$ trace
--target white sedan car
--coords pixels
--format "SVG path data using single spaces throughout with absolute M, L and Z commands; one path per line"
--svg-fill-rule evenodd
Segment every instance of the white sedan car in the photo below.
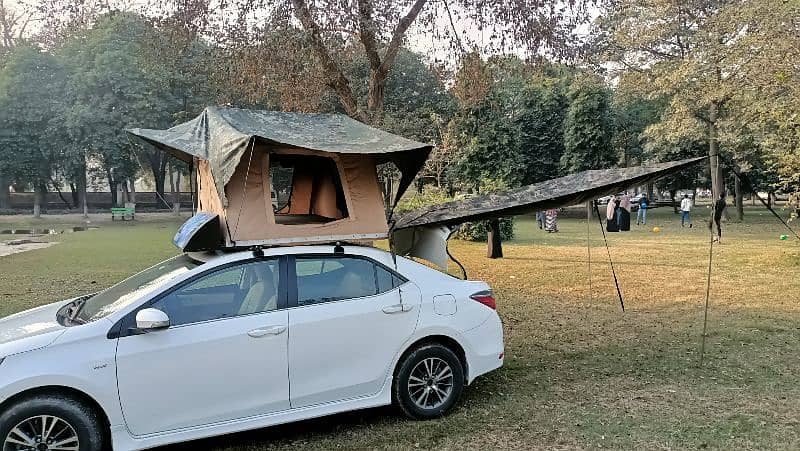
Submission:
M 368 246 L 328 246 L 291 247 L 212 254 L 183 254 L 156 265 L 100 293 L 48 305 L 0 319 L 0 441 L 3 450 L 67 451 L 134 450 L 393 403 L 416 420 L 438 417 L 453 407 L 464 387 L 480 375 L 501 367 L 504 357 L 502 327 L 489 286 L 482 282 L 462 281 L 415 262 Z

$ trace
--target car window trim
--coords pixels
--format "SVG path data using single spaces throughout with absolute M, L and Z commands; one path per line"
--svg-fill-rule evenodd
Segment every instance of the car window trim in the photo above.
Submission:
M 374 297 L 389 293 L 399 289 L 403 285 L 409 281 L 406 277 L 384 264 L 370 257 L 358 254 L 338 253 L 305 253 L 301 254 L 293 254 L 287 255 L 288 281 L 288 309 L 312 307 L 318 305 L 343 302 Z M 376 291 L 378 290 L 377 267 L 380 266 L 394 276 L 400 279 L 401 283 L 390 290 L 370 295 L 336 300 L 307 305 L 299 305 L 298 288 L 298 278 L 296 272 L 296 262 L 298 258 L 301 259 L 326 258 L 330 259 L 337 258 L 351 258 L 365 260 L 375 265 L 373 269 Z
M 212 273 L 222 271 L 232 267 L 245 265 L 255 262 L 277 260 L 279 274 L 277 308 L 271 312 L 288 309 L 289 294 L 287 285 L 289 281 L 288 277 L 284 277 L 288 266 L 286 256 L 265 256 L 263 257 L 252 257 L 223 264 L 206 270 L 187 279 L 160 293 L 156 296 L 141 304 L 115 323 L 107 334 L 107 339 L 115 339 L 135 335 L 130 331 L 135 325 L 135 317 L 138 311 L 149 307 L 174 292 L 183 288 Z M 216 321 L 238 318 L 266 312 L 255 312 L 255 313 L 231 316 L 178 325 L 173 327 L 179 327 L 195 325 Z

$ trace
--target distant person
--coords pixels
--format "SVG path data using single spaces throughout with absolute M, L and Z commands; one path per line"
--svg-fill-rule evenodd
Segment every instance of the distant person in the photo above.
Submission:
M 693 206 L 692 201 L 689 197 L 688 194 L 684 194 L 680 207 L 681 211 L 681 227 L 684 227 L 686 222 L 690 228 L 694 227 L 693 226 L 690 215 Z
M 618 219 L 618 226 L 620 231 L 630 231 L 631 204 L 631 200 L 629 195 L 625 194 L 621 198 L 619 202 Z
M 550 233 L 558 232 L 557 223 L 557 219 L 558 211 L 555 209 L 550 209 L 545 212 L 545 230 Z
M 712 222 L 716 224 L 717 233 L 714 241 L 721 243 L 721 219 L 725 209 L 727 205 L 725 199 L 726 195 L 725 192 L 721 192 L 718 199 L 714 204 L 713 209 L 713 220 L 709 224 L 709 228 L 713 227 L 712 226 Z
M 637 214 L 637 225 L 641 224 L 646 226 L 646 212 L 649 205 L 649 199 L 644 194 L 640 199 L 639 204 L 639 208 Z
M 544 228 L 545 218 L 545 212 L 541 211 L 537 211 L 536 214 L 536 221 L 539 229 L 541 230 Z
M 613 196 L 608 202 L 606 215 L 607 219 L 606 230 L 609 232 L 619 232 L 619 229 L 617 219 L 617 211 L 619 207 L 619 202 L 617 198 Z

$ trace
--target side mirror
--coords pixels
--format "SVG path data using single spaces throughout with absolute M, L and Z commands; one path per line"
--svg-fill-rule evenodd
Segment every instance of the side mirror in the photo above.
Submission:
M 165 329 L 170 326 L 170 320 L 167 314 L 160 310 L 153 308 L 146 308 L 137 312 L 136 317 L 136 328 L 143 332 Z

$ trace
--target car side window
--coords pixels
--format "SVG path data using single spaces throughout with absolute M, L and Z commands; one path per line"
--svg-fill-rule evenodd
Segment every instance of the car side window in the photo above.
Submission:
M 350 257 L 306 257 L 298 256 L 295 261 L 296 268 L 298 304 L 300 306 L 370 296 L 378 294 L 375 268 L 375 264 L 366 259 Z
M 267 260 L 251 262 L 211 272 L 168 294 L 155 302 L 151 307 L 164 311 L 169 316 L 171 325 L 175 326 L 276 310 L 278 305 L 279 269 L 279 260 Z
M 376 271 L 376 278 L 378 286 L 378 293 L 389 291 L 402 285 L 405 281 L 395 274 L 380 265 L 375 265 Z

